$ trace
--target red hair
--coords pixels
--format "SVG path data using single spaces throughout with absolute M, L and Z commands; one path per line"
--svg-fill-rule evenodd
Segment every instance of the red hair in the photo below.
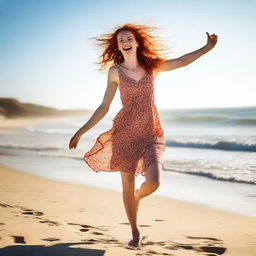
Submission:
M 133 33 L 134 36 L 139 45 L 137 49 L 137 56 L 139 64 L 143 66 L 148 73 L 150 73 L 154 70 L 157 70 L 161 64 L 165 60 L 163 52 L 166 48 L 163 43 L 157 37 L 149 33 L 158 28 L 156 27 L 142 25 L 126 24 L 121 26 L 117 27 L 113 33 L 104 34 L 98 37 L 93 37 L 90 39 L 95 39 L 98 43 L 104 50 L 100 57 L 100 61 L 95 63 L 100 65 L 99 71 L 105 70 L 106 66 L 110 65 L 110 66 L 122 63 L 124 60 L 122 53 L 118 49 L 117 36 L 120 31 L 124 30 L 128 30 Z

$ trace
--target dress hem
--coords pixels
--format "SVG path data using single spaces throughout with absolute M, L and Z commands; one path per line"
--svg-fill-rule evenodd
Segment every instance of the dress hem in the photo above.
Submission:
M 97 173 L 102 172 L 120 172 L 133 173 L 136 177 L 140 174 L 141 176 L 145 177 L 145 175 L 149 166 L 155 163 L 160 163 L 162 166 L 162 171 L 164 168 L 164 166 L 162 161 L 155 161 L 147 165 L 145 169 L 143 170 L 146 170 L 142 173 L 143 172 L 134 172 L 122 170 L 97 170 L 93 169 L 92 165 L 88 162 L 86 158 L 83 158 L 83 159 L 87 164 L 90 168 L 92 170 Z

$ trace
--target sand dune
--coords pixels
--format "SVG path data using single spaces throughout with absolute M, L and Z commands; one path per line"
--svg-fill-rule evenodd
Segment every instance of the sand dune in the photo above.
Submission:
M 67 117 L 73 117 L 87 115 L 93 112 L 90 110 L 60 110 L 53 108 L 38 105 L 27 103 L 22 103 L 15 99 L 11 98 L 0 98 L 0 129 L 7 129 L 19 127 L 28 125 L 35 124 L 50 122 L 56 120 L 60 120 Z
M 55 108 L 38 105 L 29 103 L 22 103 L 16 99 L 12 98 L 0 98 L 0 115 L 7 118 L 22 117 L 32 117 L 53 116 L 57 116 L 76 115 L 80 115 L 88 113 L 92 112 L 91 111 L 87 110 L 59 110 Z

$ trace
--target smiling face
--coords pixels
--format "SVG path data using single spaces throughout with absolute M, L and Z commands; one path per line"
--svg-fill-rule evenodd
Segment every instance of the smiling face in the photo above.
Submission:
M 126 56 L 136 54 L 137 49 L 138 45 L 138 44 L 132 32 L 128 30 L 121 30 L 118 34 L 117 36 L 118 48 L 124 56 Z

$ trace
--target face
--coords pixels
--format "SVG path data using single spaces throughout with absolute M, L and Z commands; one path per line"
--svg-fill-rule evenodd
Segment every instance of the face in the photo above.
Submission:
M 124 57 L 126 54 L 126 56 L 134 54 L 136 54 L 137 49 L 138 45 L 132 32 L 128 30 L 123 30 L 119 32 L 117 36 L 118 48 L 122 53 Z

